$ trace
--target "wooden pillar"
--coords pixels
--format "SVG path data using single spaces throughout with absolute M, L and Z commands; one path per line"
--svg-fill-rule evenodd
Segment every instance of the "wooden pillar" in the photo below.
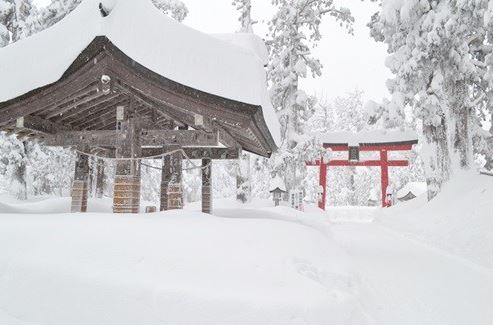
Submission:
M 202 159 L 202 212 L 204 213 L 211 214 L 212 212 L 212 159 Z
M 95 196 L 98 198 L 102 198 L 104 194 L 104 188 L 105 168 L 105 164 L 103 159 L 97 159 L 96 166 L 96 187 Z
M 380 151 L 381 169 L 381 180 L 382 202 L 382 207 L 387 207 L 386 197 L 388 185 L 389 185 L 389 180 L 388 159 L 388 154 L 386 150 L 382 150 Z
M 168 188 L 171 176 L 171 161 L 170 156 L 165 156 L 162 161 L 162 165 L 161 186 L 160 209 L 160 211 L 167 211 L 168 209 Z
M 72 213 L 81 212 L 87 212 L 88 190 L 89 164 L 89 160 L 88 156 L 84 155 L 78 153 L 76 160 L 74 178 L 71 195 L 72 196 L 71 211 Z
M 117 160 L 114 188 L 113 213 L 139 213 L 140 209 L 140 200 L 141 170 L 140 161 L 136 160 Z M 125 112 L 120 112 L 125 109 L 120 106 L 117 109 L 117 130 L 125 133 L 125 141 L 116 151 L 116 158 L 137 158 L 141 156 L 140 135 L 140 131 L 136 118 L 131 117 Z
M 324 162 L 323 158 L 321 158 L 320 163 L 319 184 L 322 188 L 322 197 L 318 204 L 319 208 L 325 210 L 326 208 L 326 194 L 327 188 L 326 190 L 327 184 L 326 185 L 327 179 L 327 170 L 328 166 Z
M 183 197 L 182 174 L 182 152 L 175 152 L 169 156 L 169 161 L 170 165 L 169 172 L 170 173 L 167 194 L 167 209 L 170 210 L 179 209 L 183 209 Z

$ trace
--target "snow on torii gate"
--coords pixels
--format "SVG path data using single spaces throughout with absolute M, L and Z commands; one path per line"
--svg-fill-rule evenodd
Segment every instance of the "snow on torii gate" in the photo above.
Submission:
M 319 201 L 319 208 L 325 210 L 326 204 L 327 169 L 329 166 L 336 167 L 381 167 L 381 173 L 382 208 L 388 206 L 386 200 L 386 193 L 389 182 L 389 167 L 406 167 L 410 164 L 408 160 L 389 160 L 388 151 L 410 151 L 413 145 L 418 144 L 417 135 L 413 132 L 389 131 L 373 131 L 369 132 L 363 132 L 355 134 L 347 132 L 329 133 L 318 136 L 325 149 L 330 149 L 335 152 L 348 152 L 348 160 L 334 159 L 326 162 L 322 156 L 319 160 L 305 162 L 307 166 L 320 166 L 319 184 L 322 188 L 322 197 Z M 360 152 L 379 152 L 380 156 L 379 159 L 367 160 L 360 160 Z

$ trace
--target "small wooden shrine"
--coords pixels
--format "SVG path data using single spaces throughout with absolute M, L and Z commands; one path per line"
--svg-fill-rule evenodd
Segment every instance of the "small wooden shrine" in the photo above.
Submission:
M 211 213 L 212 206 L 212 187 L 211 162 L 218 159 L 237 159 L 242 149 L 268 158 L 277 147 L 263 115 L 272 107 L 262 98 L 267 98 L 263 63 L 251 53 L 175 22 L 157 11 L 148 0 L 138 2 L 116 1 L 115 7 L 102 10 L 105 6 L 98 1 L 87 0 L 54 27 L 0 50 L 0 62 L 14 61 L 21 71 L 5 71 L 0 77 L 2 87 L 12 87 L 0 93 L 0 130 L 15 134 L 19 137 L 39 141 L 49 146 L 71 147 L 77 150 L 77 156 L 72 195 L 72 212 L 85 212 L 87 208 L 89 157 L 93 155 L 116 160 L 113 209 L 115 213 L 139 213 L 141 176 L 141 160 L 147 158 L 162 159 L 161 210 L 183 208 L 182 159 L 202 159 L 202 182 L 203 212 Z M 32 53 L 37 47 L 48 50 Z M 248 84 L 256 79 L 259 84 Z
M 321 190 L 319 204 L 319 208 L 325 210 L 326 204 L 327 178 L 327 171 L 328 167 L 380 167 L 381 173 L 381 195 L 382 207 L 387 207 L 390 205 L 388 197 L 387 189 L 389 185 L 389 167 L 405 167 L 409 165 L 409 161 L 401 159 L 394 160 L 389 158 L 389 152 L 398 151 L 410 151 L 414 145 L 418 143 L 417 136 L 412 132 L 388 131 L 377 131 L 355 134 L 345 132 L 324 134 L 319 136 L 323 144 L 323 148 L 335 152 L 347 152 L 347 159 L 328 159 L 322 156 L 319 160 L 305 162 L 307 166 L 317 166 L 320 168 L 319 183 Z M 368 153 L 375 152 L 379 154 L 379 159 L 361 159 L 361 153 Z

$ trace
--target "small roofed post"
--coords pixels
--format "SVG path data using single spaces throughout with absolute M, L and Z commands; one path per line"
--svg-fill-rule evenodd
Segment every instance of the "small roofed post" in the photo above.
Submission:
M 212 212 L 212 159 L 202 159 L 202 212 L 204 213 L 211 214 Z
M 139 160 L 133 160 L 141 157 L 140 134 L 140 130 L 137 118 L 133 116 L 128 107 L 121 106 L 117 106 L 117 132 L 122 133 L 124 139 L 117 148 L 116 153 L 116 172 L 114 186 L 113 213 L 139 213 L 140 207 L 141 164 Z
M 279 175 L 275 175 L 277 176 L 271 180 L 271 183 L 269 192 L 272 193 L 275 206 L 279 206 L 281 201 L 283 200 L 283 196 L 287 193 L 284 181 L 283 180 Z
M 89 165 L 89 160 L 88 156 L 78 152 L 76 160 L 74 178 L 71 195 L 72 199 L 71 206 L 71 213 L 83 212 L 87 212 L 88 192 Z M 80 148 L 82 152 L 85 148 Z

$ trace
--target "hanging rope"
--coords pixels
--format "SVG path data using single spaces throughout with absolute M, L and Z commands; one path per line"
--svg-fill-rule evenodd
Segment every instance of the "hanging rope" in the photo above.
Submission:
M 211 166 L 212 165 L 212 161 L 211 163 L 209 163 L 205 166 L 196 166 L 188 168 L 183 168 L 182 171 L 188 171 L 193 170 L 202 169 L 202 170 L 207 168 Z M 143 163 L 141 163 L 141 165 L 149 168 L 154 169 L 161 171 L 163 169 L 160 167 L 158 167 L 150 165 Z
M 92 158 L 104 160 L 109 161 L 138 161 L 155 159 L 159 158 L 164 159 L 164 157 L 172 155 L 176 153 L 181 153 L 185 158 L 193 167 L 189 168 L 181 169 L 184 171 L 199 169 L 205 169 L 209 167 L 212 163 L 212 162 L 204 166 L 199 166 L 194 163 L 189 157 L 183 149 L 178 149 L 157 155 L 150 156 L 146 157 L 134 158 L 114 158 L 102 156 L 95 154 L 88 153 L 77 149 L 73 149 L 79 154 Z M 161 170 L 161 168 L 146 164 L 141 163 L 141 165 L 151 168 Z

